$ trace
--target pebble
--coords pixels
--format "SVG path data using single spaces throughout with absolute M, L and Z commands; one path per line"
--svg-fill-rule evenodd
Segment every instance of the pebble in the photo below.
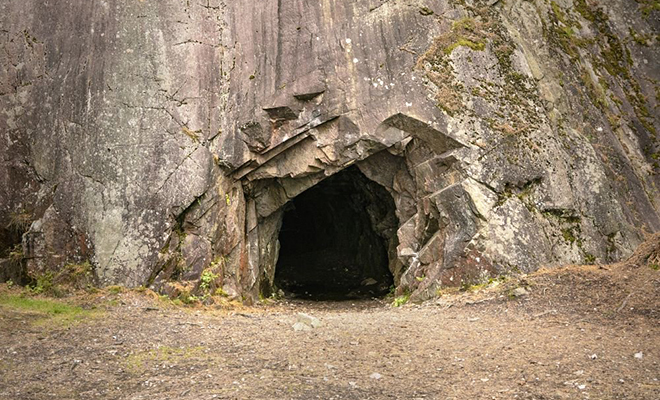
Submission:
M 322 325 L 321 321 L 317 318 L 305 313 L 297 313 L 297 322 L 293 326 L 294 331 L 309 331 Z
M 304 323 L 300 322 L 296 322 L 292 327 L 293 327 L 294 331 L 309 331 L 313 330 L 313 327 Z

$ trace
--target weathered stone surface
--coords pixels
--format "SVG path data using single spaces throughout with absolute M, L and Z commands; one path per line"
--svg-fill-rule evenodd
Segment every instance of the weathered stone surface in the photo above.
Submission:
M 101 283 L 119 283 L 134 286 L 146 283 L 177 217 L 208 189 L 212 157 L 206 142 L 219 131 L 220 77 L 218 37 L 221 32 L 221 12 L 213 7 L 187 6 L 174 2 L 149 3 L 128 1 L 84 2 L 69 1 L 52 3 L 11 1 L 2 4 L 3 55 L 8 47 L 21 49 L 13 59 L 1 58 L 0 81 L 9 82 L 1 92 L 0 106 L 4 113 L 12 112 L 10 135 L 29 149 L 25 161 L 29 173 L 22 178 L 41 196 L 53 197 L 49 209 L 85 239 Z M 81 252 L 75 240 L 65 247 L 55 234 L 53 242 L 43 235 L 45 243 L 34 245 L 46 252 L 31 255 L 56 269 Z M 2 197 L 3 201 L 24 201 L 29 210 L 29 197 L 21 192 Z M 42 218 L 43 229 L 53 229 L 40 211 L 33 219 Z M 35 176 L 41 185 L 31 184 L 30 176 Z
M 126 0 L 41 2 L 11 0 L 0 5 L 0 155 L 0 257 L 7 257 L 10 249 L 22 242 L 31 272 L 61 268 L 66 262 L 90 259 L 101 284 L 161 285 L 171 279 L 195 280 L 212 262 L 220 265 L 224 291 L 250 300 L 270 291 L 278 256 L 278 236 L 284 205 L 304 191 L 351 165 L 387 190 L 396 208 L 397 225 L 373 227 L 385 237 L 396 229 L 396 239 L 386 242 L 397 291 L 411 291 L 416 299 L 432 296 L 438 287 L 511 271 L 524 271 L 566 263 L 614 261 L 628 255 L 647 233 L 660 230 L 658 87 L 658 11 L 642 2 L 613 1 L 603 5 L 583 0 L 487 1 L 406 0 L 312 1 L 267 1 L 139 2 Z M 419 13 L 421 5 L 434 13 Z

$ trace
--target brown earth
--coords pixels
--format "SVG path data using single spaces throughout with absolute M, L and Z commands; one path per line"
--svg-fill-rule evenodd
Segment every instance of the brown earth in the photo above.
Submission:
M 573 266 L 544 271 L 479 288 L 465 288 L 420 305 L 390 306 L 391 299 L 333 302 L 283 300 L 250 308 L 178 307 L 150 293 L 130 291 L 75 295 L 66 301 L 97 310 L 95 314 L 76 324 L 59 324 L 56 319 L 6 306 L 0 307 L 0 399 L 444 399 L 659 399 L 660 391 L 660 273 L 657 269 L 657 242 L 625 263 L 605 266 Z M 292 329 L 299 311 L 318 317 L 323 325 L 308 332 Z M 4 296 L 21 291 L 4 287 L 0 292 Z M 526 288 L 527 294 L 512 296 L 516 288 Z

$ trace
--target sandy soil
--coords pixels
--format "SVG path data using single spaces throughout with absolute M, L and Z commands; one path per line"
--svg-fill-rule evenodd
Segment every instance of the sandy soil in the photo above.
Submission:
M 81 294 L 66 300 L 97 311 L 78 324 L 62 324 L 36 313 L 5 306 L 0 308 L 0 399 L 436 399 L 660 399 L 660 272 L 648 266 L 622 265 L 609 266 L 576 266 L 541 272 L 474 291 L 460 291 L 420 305 L 390 306 L 391 299 L 338 302 L 280 301 L 273 304 L 225 309 L 173 306 L 146 292 Z M 295 331 L 292 327 L 300 311 L 317 317 L 323 325 L 310 331 Z M 517 298 L 511 294 L 519 286 L 529 292 Z M 0 293 L 18 293 L 3 287 Z

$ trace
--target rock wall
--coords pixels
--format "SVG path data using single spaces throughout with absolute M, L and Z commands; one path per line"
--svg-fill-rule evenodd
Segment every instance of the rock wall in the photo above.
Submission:
M 68 263 L 91 261 L 99 284 L 150 285 L 171 294 L 198 287 L 203 274 L 230 295 L 251 299 L 272 289 L 283 208 L 287 202 L 325 178 L 352 165 L 392 194 L 399 223 L 395 243 L 389 243 L 390 266 L 398 290 L 419 299 L 432 296 L 441 285 L 456 285 L 514 271 L 529 272 L 542 266 L 615 261 L 629 254 L 645 235 L 660 230 L 658 119 L 658 5 L 650 0 L 599 2 L 583 0 L 532 1 L 360 0 L 231 1 L 205 0 L 197 2 L 129 0 L 36 2 L 11 0 L 0 5 L 0 116 L 2 160 L 0 167 L 0 245 L 6 264 L 20 259 L 30 275 L 59 270 Z
M 147 281 L 178 215 L 207 190 L 212 182 L 212 156 L 208 149 L 208 140 L 218 133 L 221 98 L 220 57 L 221 14 L 212 7 L 186 6 L 179 2 L 101 1 L 62 1 L 46 3 L 35 1 L 10 1 L 2 4 L 2 59 L 1 94 L 3 145 L 10 160 L 3 160 L 3 181 L 21 187 L 21 192 L 9 186 L 2 199 L 3 218 L 22 211 L 34 221 L 23 241 L 23 250 L 32 270 L 38 272 L 61 267 L 63 263 L 91 258 L 100 282 L 137 286 Z M 16 177 L 6 176 L 5 171 L 15 171 Z

